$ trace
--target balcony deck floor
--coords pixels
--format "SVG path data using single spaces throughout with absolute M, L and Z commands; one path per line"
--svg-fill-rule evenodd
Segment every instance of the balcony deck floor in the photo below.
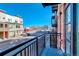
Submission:
M 64 56 L 64 54 L 61 50 L 54 48 L 45 48 L 41 56 Z
M 65 54 L 59 49 L 55 48 L 51 48 L 50 45 L 50 40 L 47 40 L 46 43 L 46 47 L 43 51 L 41 55 L 42 56 L 65 56 Z

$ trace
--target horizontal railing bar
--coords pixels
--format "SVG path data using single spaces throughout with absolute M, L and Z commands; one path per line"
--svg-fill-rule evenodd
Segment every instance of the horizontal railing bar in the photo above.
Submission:
M 25 44 L 26 43 L 27 43 L 35 39 L 36 37 L 32 39 L 26 39 L 26 41 L 16 45 L 17 46 L 14 46 L 4 51 L 0 52 L 0 55 L 2 55 L 6 54 L 15 49 Z M 24 39 L 23 38 L 23 40 L 24 40 Z
M 27 43 L 20 47 L 7 54 L 5 54 L 6 56 L 15 55 L 22 51 L 23 50 L 28 47 L 34 42 L 37 40 L 34 40 L 29 43 Z
M 31 44 L 37 40 L 37 38 L 42 36 L 46 34 L 47 33 L 40 33 L 40 35 L 33 37 L 35 38 L 27 39 L 21 39 L 25 41 L 19 42 L 17 43 L 19 44 L 16 44 L 13 46 L 9 48 L 5 49 L 1 51 L 0 52 L 0 56 L 5 55 L 15 55 L 20 52 L 24 49 L 31 45 Z
M 53 32 L 55 33 L 49 32 L 47 33 L 50 34 L 60 34 L 62 33 Z

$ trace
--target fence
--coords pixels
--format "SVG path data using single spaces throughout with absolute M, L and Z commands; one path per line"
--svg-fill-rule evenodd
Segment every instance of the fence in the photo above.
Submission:
M 19 40 L 18 38 L 16 45 L 14 42 L 15 45 L 10 47 L 9 49 L 7 46 L 7 50 L 3 49 L 4 50 L 0 51 L 0 56 L 40 56 L 42 52 L 45 47 L 45 37 L 46 33 L 41 33 L 40 35 L 33 37 L 35 38 L 29 39 L 23 39 Z M 7 45 L 10 46 L 10 45 L 11 44 Z

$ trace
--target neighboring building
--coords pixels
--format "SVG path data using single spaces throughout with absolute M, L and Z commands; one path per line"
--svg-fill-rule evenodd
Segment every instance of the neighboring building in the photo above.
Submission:
M 42 26 L 33 26 L 24 28 L 24 32 L 35 32 L 40 31 L 44 31 L 48 30 L 48 26 L 46 25 Z
M 24 29 L 23 28 L 23 19 L 17 16 L 14 16 L 6 14 L 4 11 L 0 10 L 0 38 L 5 39 L 6 38 L 10 39 L 9 38 L 17 37 L 18 36 L 22 33 Z
M 25 27 L 27 28 L 24 28 L 24 32 L 31 32 L 33 30 L 29 27 Z

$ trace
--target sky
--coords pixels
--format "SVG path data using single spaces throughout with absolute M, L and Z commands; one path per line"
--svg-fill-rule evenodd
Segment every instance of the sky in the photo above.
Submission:
M 51 26 L 51 15 L 52 17 L 51 7 L 50 6 L 45 8 L 43 7 L 41 3 L 0 3 L 0 9 L 5 10 L 7 14 L 14 15 L 15 16 L 16 15 L 20 15 L 23 19 L 23 23 L 24 27 L 37 26 L 41 26 L 46 25 Z

